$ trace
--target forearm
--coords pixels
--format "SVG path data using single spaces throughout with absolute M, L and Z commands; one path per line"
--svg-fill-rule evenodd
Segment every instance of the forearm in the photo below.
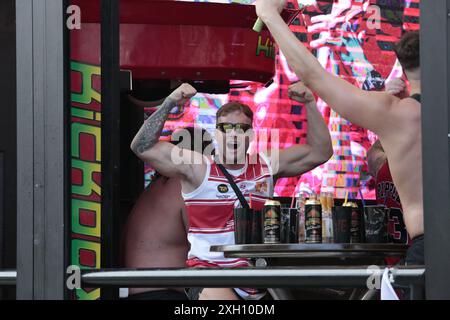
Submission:
M 333 152 L 332 143 L 329 131 L 327 126 L 321 114 L 317 108 L 316 102 L 314 101 L 305 104 L 307 111 L 307 143 L 311 148 L 311 152 L 314 152 L 321 157 L 327 160 L 332 156 Z
M 339 100 L 339 92 L 354 93 L 356 88 L 347 82 L 331 74 L 324 69 L 317 59 L 297 38 L 278 13 L 272 12 L 267 15 L 264 19 L 267 26 L 279 47 L 285 56 L 290 67 L 306 86 L 319 95 L 323 100 L 329 104 L 333 101 Z M 345 109 L 336 111 L 345 113 Z M 340 107 L 333 104 L 333 107 Z M 347 94 L 346 100 L 349 98 Z
M 170 98 L 166 98 L 160 108 L 155 112 L 146 120 L 133 140 L 131 144 L 131 149 L 137 154 L 141 154 L 150 149 L 158 142 L 163 128 L 165 123 L 172 108 L 176 106 L 176 102 Z
M 296 37 L 278 13 L 273 12 L 261 17 L 286 58 L 290 67 L 305 84 L 307 86 L 317 92 L 313 85 L 319 82 L 324 73 L 326 72 L 315 57 L 309 51 Z
M 320 64 L 316 58 L 296 37 L 283 20 L 280 15 L 275 12 L 271 12 L 262 17 L 262 18 L 287 60 L 289 65 L 296 74 L 309 88 L 315 92 L 332 108 L 343 117 L 355 124 L 378 133 L 380 128 L 384 126 L 385 121 L 379 121 L 384 119 L 389 111 L 389 107 L 393 104 L 394 98 L 385 94 L 365 92 L 357 88 L 346 81 L 326 71 Z
M 352 111 L 348 110 L 352 105 L 348 103 L 351 96 L 355 97 L 355 93 L 356 88 L 347 82 L 331 74 L 325 70 L 314 55 L 299 41 L 278 13 L 273 12 L 267 14 L 263 19 L 279 47 L 285 56 L 290 67 L 305 85 L 317 94 L 343 117 L 351 116 Z

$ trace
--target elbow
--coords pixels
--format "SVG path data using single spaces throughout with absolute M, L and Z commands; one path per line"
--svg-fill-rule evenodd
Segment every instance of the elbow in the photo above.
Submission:
M 317 166 L 320 166 L 324 164 L 329 161 L 333 154 L 334 153 L 323 153 L 325 154 L 321 154 L 323 155 L 317 159 Z
M 131 151 L 137 155 L 139 155 L 137 148 L 137 147 L 134 141 L 130 144 L 130 147 Z
M 322 67 L 318 68 L 313 68 L 315 67 L 311 66 L 302 70 L 301 71 L 298 67 L 294 72 L 300 79 L 304 84 L 304 85 L 310 89 L 315 92 L 319 89 L 320 89 L 320 86 L 323 81 L 323 72 L 326 72 Z
M 130 144 L 130 148 L 133 153 L 139 158 L 142 159 L 142 151 L 141 149 L 143 148 L 140 148 L 138 143 L 135 141 L 134 141 Z
M 323 142 L 319 148 L 317 148 L 317 159 L 320 164 L 318 165 L 321 165 L 329 161 L 332 156 L 334 154 L 331 137 L 327 131 L 327 135 L 325 139 L 323 139 Z
M 316 166 L 320 166 L 328 162 L 333 155 L 334 154 L 332 146 L 330 141 L 330 144 L 329 144 L 319 151 L 318 149 L 318 151 L 315 158 Z
M 325 159 L 325 163 L 326 162 L 334 155 L 334 152 L 331 140 L 331 137 L 329 141 L 327 144 L 326 149 L 324 153 L 326 161 Z

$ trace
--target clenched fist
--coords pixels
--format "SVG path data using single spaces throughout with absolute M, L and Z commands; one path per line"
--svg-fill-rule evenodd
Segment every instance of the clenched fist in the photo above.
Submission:
M 313 94 L 309 88 L 305 86 L 303 82 L 297 82 L 289 86 L 288 92 L 289 98 L 299 102 L 302 103 L 309 103 L 315 101 L 315 98 Z
M 286 0 L 257 0 L 255 3 L 257 16 L 263 19 L 267 13 L 268 14 L 273 13 L 273 12 L 280 13 L 283 9 L 285 5 Z
M 402 78 L 396 78 L 386 83 L 385 87 L 385 91 L 390 94 L 398 97 L 401 98 L 408 96 L 408 92 L 406 83 L 405 82 Z
M 197 92 L 196 89 L 189 84 L 185 83 L 183 83 L 183 84 L 171 93 L 168 98 L 177 103 L 180 103 L 189 99 L 194 96 Z

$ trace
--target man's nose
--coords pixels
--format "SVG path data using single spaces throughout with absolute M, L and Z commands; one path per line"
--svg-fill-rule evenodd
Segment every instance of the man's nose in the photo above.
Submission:
M 234 137 L 237 136 L 237 132 L 236 128 L 231 128 L 233 129 L 228 130 L 228 132 L 227 132 L 230 137 Z

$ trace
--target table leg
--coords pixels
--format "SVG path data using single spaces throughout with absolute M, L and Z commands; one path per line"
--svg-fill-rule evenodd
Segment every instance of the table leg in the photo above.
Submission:
M 425 298 L 424 291 L 424 287 L 420 285 L 411 285 L 410 288 L 410 300 L 424 300 Z
M 367 292 L 362 296 L 360 300 L 374 300 L 377 294 L 377 290 L 373 289 L 374 290 L 367 289 Z
M 268 291 L 271 295 L 274 300 L 294 300 L 294 297 L 289 290 L 285 289 L 277 288 L 268 288 Z
M 377 293 L 377 290 L 365 289 L 361 289 L 355 288 L 352 292 L 351 297 L 350 295 L 349 300 L 373 300 L 375 297 Z
M 356 288 L 354 289 L 353 290 L 349 298 L 349 300 L 360 300 L 356 297 L 359 296 L 360 290 L 361 289 Z

